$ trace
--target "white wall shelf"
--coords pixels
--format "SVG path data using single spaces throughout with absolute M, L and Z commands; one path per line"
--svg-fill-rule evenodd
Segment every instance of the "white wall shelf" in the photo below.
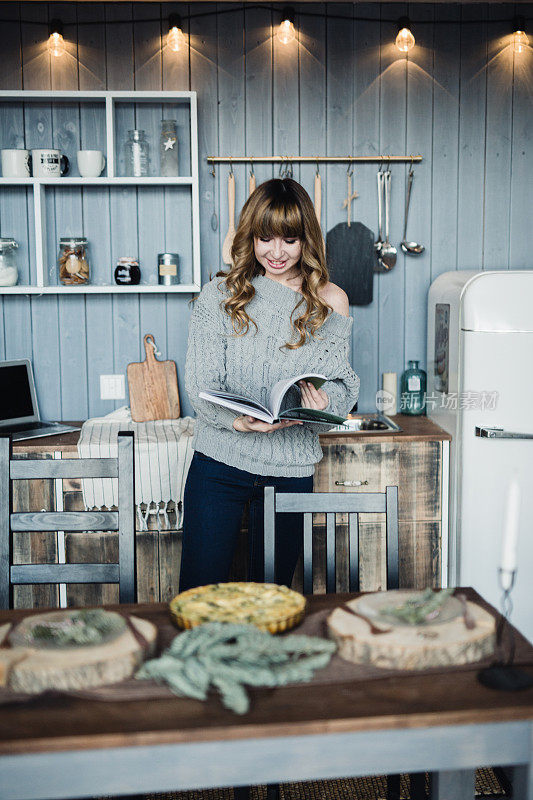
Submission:
M 54 178 L 0 178 L 0 191 L 17 192 L 17 187 L 28 192 L 28 203 L 33 205 L 32 235 L 28 247 L 33 267 L 29 276 L 22 276 L 23 283 L 12 287 L 0 287 L 0 294 L 9 295 L 89 294 L 106 293 L 121 294 L 150 293 L 154 294 L 193 293 L 201 288 L 197 111 L 197 92 L 179 91 L 141 92 L 131 91 L 11 91 L 1 90 L 0 104 L 45 104 L 68 115 L 68 104 L 90 104 L 99 122 L 100 130 L 105 127 L 106 174 L 100 177 L 84 178 L 76 175 Z M 59 242 L 51 242 L 47 197 L 52 192 L 56 202 L 61 202 L 61 190 L 106 188 L 116 193 L 121 187 L 141 192 L 160 186 L 165 192 L 165 223 L 183 244 L 184 257 L 188 264 L 184 277 L 185 282 L 172 286 L 144 283 L 134 286 L 122 286 L 105 282 L 108 273 L 111 282 L 115 263 L 102 265 L 96 270 L 98 283 L 70 286 L 53 283 L 58 279 L 55 264 Z M 174 110 L 178 107 L 187 115 L 185 156 L 188 166 L 182 170 L 180 150 L 180 169 L 184 174 L 178 177 L 165 177 L 154 175 L 147 177 L 130 177 L 120 174 L 119 163 L 118 130 L 129 124 L 131 119 L 152 114 L 152 121 L 159 113 L 159 120 L 164 118 L 165 105 Z M 157 252 L 178 249 L 161 242 L 155 244 L 146 264 L 141 261 L 141 274 L 153 280 L 157 270 Z M 85 235 L 84 214 L 70 226 L 75 230 L 57 230 L 57 236 Z M 137 237 L 132 234 L 130 238 L 122 236 L 121 246 L 125 251 L 117 255 L 137 255 Z M 151 140 L 152 154 L 159 147 L 154 133 Z M 89 262 L 92 275 L 94 269 L 89 236 Z M 131 219 L 131 205 L 123 213 L 123 219 Z M 145 207 L 142 223 L 146 223 L 150 209 Z M 121 194 L 115 197 L 116 203 L 120 203 Z M 9 231 L 2 230 L 1 235 L 10 235 Z M 2 147 L 14 146 L 3 141 Z M 112 221 L 110 235 L 114 236 Z M 50 143 L 36 146 L 54 146 Z
M 87 185 L 94 186 L 117 185 L 138 185 L 143 186 L 158 185 L 167 186 L 192 185 L 194 181 L 192 177 L 131 177 L 122 176 L 116 177 L 101 177 L 87 178 L 75 176 L 76 177 L 65 177 L 56 178 L 0 178 L 0 185 L 31 185 L 56 186 L 82 186 Z
M 179 284 L 172 286 L 168 286 L 148 284 L 140 284 L 135 286 L 107 285 L 99 285 L 91 284 L 74 286 L 54 285 L 39 286 L 33 285 L 18 285 L 11 287 L 0 287 L 0 294 L 34 295 L 73 294 L 73 295 L 110 293 L 117 294 L 164 294 L 186 292 L 195 293 L 201 288 L 195 284 Z

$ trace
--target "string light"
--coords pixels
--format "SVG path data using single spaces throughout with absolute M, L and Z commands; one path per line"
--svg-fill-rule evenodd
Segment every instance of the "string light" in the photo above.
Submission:
M 290 7 L 287 7 L 283 9 L 281 22 L 277 33 L 277 37 L 280 43 L 284 44 L 288 44 L 295 39 L 296 33 L 294 25 L 294 9 Z
M 63 25 L 61 21 L 57 19 L 53 19 L 49 25 L 49 39 L 48 37 L 47 47 L 50 54 L 55 57 L 61 57 L 65 52 L 65 43 L 63 37 Z
M 167 38 L 167 44 L 170 50 L 177 52 L 184 48 L 186 44 L 182 29 L 181 15 L 173 13 L 169 15 L 169 30 Z
M 517 55 L 523 53 L 529 45 L 529 40 L 525 32 L 525 18 L 522 16 L 516 16 L 514 22 L 513 28 L 514 38 L 514 51 Z
M 398 49 L 402 52 L 408 52 L 415 46 L 415 39 L 410 29 L 411 24 L 409 18 L 404 16 L 398 19 L 398 32 L 395 43 Z

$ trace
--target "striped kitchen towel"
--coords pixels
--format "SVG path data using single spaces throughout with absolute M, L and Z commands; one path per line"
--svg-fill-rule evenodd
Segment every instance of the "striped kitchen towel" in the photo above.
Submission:
M 192 441 L 195 420 L 190 416 L 172 420 L 160 420 L 138 423 L 132 421 L 129 407 L 124 406 L 103 417 L 90 419 L 83 424 L 78 444 L 79 458 L 95 458 L 116 457 L 118 452 L 117 435 L 120 430 L 132 430 L 135 434 L 135 495 L 138 521 L 141 530 L 147 530 L 148 515 L 157 515 L 157 527 L 161 530 L 161 518 L 165 529 L 169 529 L 168 504 L 173 500 L 176 510 L 176 527 L 181 528 L 183 512 L 183 495 L 186 477 L 193 454 Z M 118 504 L 118 479 L 100 478 L 82 479 L 83 498 L 86 509 L 109 508 Z

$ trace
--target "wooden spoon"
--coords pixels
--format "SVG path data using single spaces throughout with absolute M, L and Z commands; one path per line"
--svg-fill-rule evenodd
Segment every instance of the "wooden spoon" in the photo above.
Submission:
M 321 229 L 321 203 L 322 195 L 321 176 L 317 171 L 315 174 L 314 193 L 314 205 L 316 216 Z M 322 234 L 322 244 L 325 252 L 325 244 L 324 239 Z
M 320 226 L 321 220 L 321 176 L 317 171 L 315 175 L 314 190 L 314 206 L 317 219 Z
M 233 172 L 230 172 L 228 179 L 228 196 L 229 226 L 222 248 L 222 259 L 224 264 L 232 265 L 231 250 L 233 239 L 235 235 L 235 177 Z
M 255 173 L 251 172 L 249 178 L 249 196 L 255 191 L 256 187 L 256 178 Z

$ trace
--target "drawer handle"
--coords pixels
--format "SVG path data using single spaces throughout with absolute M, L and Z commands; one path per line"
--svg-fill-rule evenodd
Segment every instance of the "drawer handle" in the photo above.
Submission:
M 346 486 L 351 487 L 368 485 L 368 480 L 361 481 L 357 480 L 349 480 L 345 481 L 335 481 L 335 485 L 338 486 Z

